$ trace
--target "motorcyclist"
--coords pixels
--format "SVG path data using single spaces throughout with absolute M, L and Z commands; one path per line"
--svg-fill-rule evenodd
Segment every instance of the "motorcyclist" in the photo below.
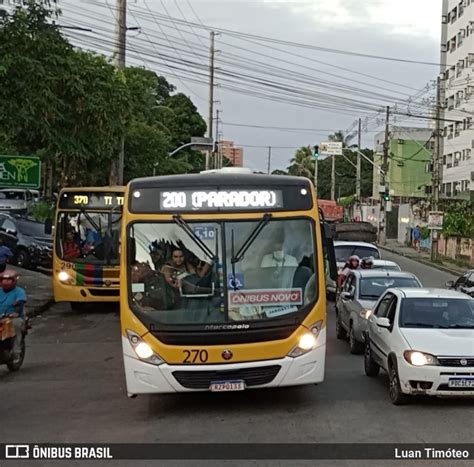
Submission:
M 360 264 L 360 268 L 363 269 L 372 269 L 373 267 L 374 262 L 373 261 L 374 258 L 372 257 L 365 257 L 361 259 Z
M 7 269 L 2 273 L 0 273 L 0 280 L 1 284 L 0 293 L 0 318 L 9 317 L 12 321 L 14 329 L 16 334 L 13 353 L 19 354 L 21 350 L 22 326 L 25 319 L 24 305 L 27 300 L 25 289 L 17 287 L 18 273 L 12 269 Z

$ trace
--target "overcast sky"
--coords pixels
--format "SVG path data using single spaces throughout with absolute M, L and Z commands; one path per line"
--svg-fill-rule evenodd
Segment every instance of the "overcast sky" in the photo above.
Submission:
M 148 67 L 162 74 L 182 92 L 189 95 L 207 121 L 208 114 L 208 90 L 203 70 L 193 71 L 170 70 L 174 60 L 191 60 L 206 67 L 209 32 L 202 25 L 320 47 L 372 55 L 438 63 L 441 25 L 441 0 L 313 0 L 309 1 L 273 0 L 232 1 L 228 0 L 129 0 L 128 27 L 140 26 L 141 31 L 128 31 L 128 43 L 132 50 L 127 57 L 127 63 Z M 434 95 L 424 87 L 436 78 L 439 68 L 432 65 L 396 62 L 289 46 L 280 43 L 250 42 L 225 32 L 216 37 L 216 67 L 229 71 L 262 76 L 270 81 L 284 79 L 287 84 L 295 72 L 316 81 L 297 85 L 302 88 L 358 100 L 380 108 L 417 94 L 419 100 Z M 382 115 L 340 104 L 337 109 L 328 110 L 312 104 L 303 107 L 235 93 L 224 88 L 226 84 L 217 73 L 215 95 L 216 107 L 221 111 L 223 136 L 243 146 L 245 165 L 254 169 L 267 170 L 268 145 L 273 147 L 271 169 L 287 167 L 296 147 L 317 144 L 326 140 L 330 130 L 348 130 L 359 116 L 364 117 L 363 146 L 372 147 L 374 133 L 383 126 Z M 87 48 L 101 49 L 97 36 L 102 33 L 104 51 L 111 47 L 115 0 L 61 0 L 64 24 L 90 25 L 94 33 L 72 33 L 75 42 Z M 315 132 L 300 132 L 277 129 L 248 128 L 230 124 L 313 129 Z M 279 77 L 265 74 L 265 64 L 289 70 Z M 399 117 L 395 124 L 421 126 L 420 121 Z M 320 87 L 321 79 L 331 86 L 351 86 L 345 93 L 337 88 L 325 89 Z M 354 94 L 354 90 L 385 95 L 375 99 Z M 167 20 L 159 15 L 168 15 L 179 20 L 193 22 L 193 26 Z M 396 107 L 402 111 L 411 110 L 408 103 Z M 242 82 L 241 87 L 252 91 L 252 84 Z M 378 79 L 372 79 L 351 72 L 363 73 Z M 158 57 L 159 52 L 169 58 Z

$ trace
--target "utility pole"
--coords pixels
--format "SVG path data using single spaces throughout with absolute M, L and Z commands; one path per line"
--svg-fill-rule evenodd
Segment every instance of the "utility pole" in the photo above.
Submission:
M 386 112 L 385 137 L 383 153 L 383 162 L 382 167 L 383 171 L 381 174 L 381 186 L 385 190 L 380 194 L 380 198 L 379 227 L 379 244 L 383 246 L 386 242 L 386 201 L 385 196 L 387 192 L 387 182 L 386 178 L 388 173 L 389 133 L 389 121 L 390 107 L 387 105 Z
M 125 68 L 126 56 L 126 33 L 127 29 L 126 24 L 126 16 L 127 0 L 117 0 L 116 29 L 115 27 L 117 48 L 116 55 L 116 66 L 118 70 L 122 70 Z M 125 143 L 125 138 L 122 133 L 119 144 L 119 153 L 118 160 L 112 163 L 111 172 L 109 178 L 109 183 L 112 185 L 118 184 L 119 185 L 123 185 L 124 169 Z
M 331 175 L 331 200 L 335 200 L 335 178 L 336 174 L 335 165 L 335 157 L 333 154 L 332 158 Z
M 210 44 L 209 67 L 209 101 L 208 124 L 208 137 L 212 139 L 213 137 L 213 116 L 214 94 L 214 67 L 215 45 L 215 32 L 211 30 L 210 35 Z M 212 153 L 212 149 L 206 153 L 206 170 L 210 169 L 210 161 Z
M 267 174 L 270 174 L 271 162 L 272 151 L 272 147 L 270 145 L 268 148 L 268 161 L 267 170 Z
M 216 110 L 216 114 L 215 125 L 216 125 L 215 134 L 216 140 L 218 140 L 219 134 L 219 113 L 220 113 L 219 109 Z M 221 161 L 219 155 L 219 150 L 215 151 L 214 150 L 215 167 L 216 168 L 218 169 L 222 167 L 221 165 Z
M 356 182 L 356 199 L 359 204 L 360 204 L 361 200 L 361 158 L 359 153 L 357 153 L 357 157 Z M 361 151 L 361 118 L 359 118 L 358 121 L 358 150 Z
M 314 176 L 314 182 L 316 197 L 318 197 L 318 162 L 319 154 L 316 158 L 315 156 Z
M 432 211 L 438 211 L 439 207 L 439 197 L 440 175 L 440 170 L 441 150 L 442 148 L 441 141 L 441 79 L 438 75 L 437 82 L 436 105 L 435 138 L 435 146 L 432 157 L 433 161 L 432 190 L 433 203 L 432 207 Z M 438 231 L 435 229 L 431 229 L 431 261 L 436 260 L 438 247 Z

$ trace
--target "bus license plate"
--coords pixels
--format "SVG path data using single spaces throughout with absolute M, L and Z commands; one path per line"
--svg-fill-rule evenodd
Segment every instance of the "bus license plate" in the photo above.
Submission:
M 229 381 L 216 381 L 210 383 L 210 391 L 215 392 L 238 391 L 245 390 L 245 385 L 244 380 L 231 380 Z
M 448 387 L 457 388 L 461 388 L 474 389 L 474 378 L 450 378 L 448 382 Z

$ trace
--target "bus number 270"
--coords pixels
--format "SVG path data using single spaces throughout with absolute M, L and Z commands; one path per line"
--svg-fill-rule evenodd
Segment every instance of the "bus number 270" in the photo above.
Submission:
M 208 353 L 206 350 L 192 349 L 190 350 L 185 350 L 183 351 L 184 355 L 184 358 L 183 363 L 189 363 L 187 364 L 198 363 L 206 363 L 208 359 Z

